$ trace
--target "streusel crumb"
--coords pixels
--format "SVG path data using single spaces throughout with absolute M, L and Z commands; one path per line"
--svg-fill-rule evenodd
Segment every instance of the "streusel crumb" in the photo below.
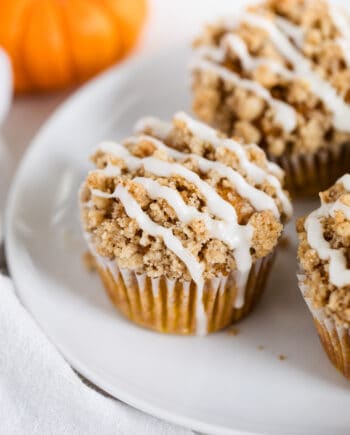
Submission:
M 128 154 L 134 163 L 128 165 L 122 152 L 118 155 L 101 147 L 91 157 L 96 169 L 89 173 L 81 190 L 82 218 L 85 230 L 97 254 L 107 259 L 117 261 L 119 268 L 133 269 L 138 273 L 146 272 L 148 276 L 191 279 L 190 273 L 182 260 L 166 246 L 161 236 L 152 236 L 141 228 L 136 219 L 129 216 L 120 200 L 111 196 L 118 186 L 125 188 L 153 223 L 170 230 L 181 243 L 204 267 L 204 278 L 226 275 L 237 267 L 234 252 L 226 243 L 211 234 L 204 220 L 199 217 L 186 222 L 180 219 L 174 209 L 165 198 L 151 196 L 142 181 L 146 178 L 179 193 L 184 203 L 201 213 L 206 213 L 210 219 L 218 219 L 208 205 L 208 199 L 195 183 L 174 172 L 169 172 L 164 176 L 158 176 L 146 169 L 144 164 L 137 164 L 140 159 L 155 158 L 158 162 L 175 163 L 189 170 L 216 191 L 235 211 L 239 225 L 252 228 L 250 254 L 253 261 L 266 256 L 275 248 L 282 230 L 282 224 L 287 218 L 285 205 L 281 200 L 281 192 L 288 199 L 285 192 L 277 190 L 283 179 L 283 172 L 269 164 L 263 151 L 254 145 L 245 147 L 244 152 L 250 163 L 268 175 L 257 184 L 247 173 L 243 167 L 237 154 L 232 150 L 202 139 L 192 131 L 180 117 L 176 117 L 163 138 L 151 126 L 145 126 L 138 136 L 125 140 L 121 146 L 123 152 Z M 215 168 L 205 171 L 200 166 L 198 156 L 207 163 L 217 162 L 233 169 L 245 179 L 247 184 L 255 187 L 258 191 L 266 193 L 266 198 L 272 198 L 276 206 L 276 213 L 269 209 L 257 210 L 246 197 L 239 194 L 235 185 Z M 179 161 L 171 151 L 183 153 L 183 158 Z M 276 181 L 271 185 L 271 177 Z
M 328 104 L 329 98 L 322 100 L 311 88 L 305 74 L 286 74 L 295 70 L 289 61 L 283 56 L 267 31 L 256 24 L 246 22 L 238 15 L 209 25 L 194 42 L 195 58 L 193 65 L 193 109 L 199 118 L 229 135 L 241 136 L 247 143 L 256 142 L 273 157 L 300 153 L 311 154 L 322 148 L 337 147 L 350 140 L 350 131 L 342 131 L 334 125 L 333 114 Z M 333 87 L 335 92 L 346 104 L 350 104 L 350 74 L 349 61 L 341 45 L 342 35 L 332 16 L 330 2 L 323 0 L 267 0 L 259 4 L 249 7 L 247 11 L 277 24 L 277 29 L 281 31 L 284 22 L 289 43 L 310 62 L 312 70 Z M 285 130 L 276 119 L 274 108 L 252 88 L 245 88 L 231 81 L 224 72 L 221 76 L 215 69 L 199 66 L 198 57 L 236 74 L 242 79 L 247 79 L 261 86 L 275 99 L 289 105 L 296 114 L 296 126 L 290 131 Z M 251 65 L 243 65 L 242 60 L 238 54 L 238 48 L 225 43 L 227 36 L 238 37 L 252 59 Z M 284 68 L 288 72 L 283 74 L 276 67 L 272 68 L 268 63 L 263 61 L 267 59 Z
M 238 328 L 234 327 L 230 327 L 229 329 L 228 327 L 227 333 L 231 336 L 237 336 L 239 334 L 240 330 Z
M 350 283 L 347 285 L 334 285 L 330 279 L 329 258 L 324 259 L 320 258 L 320 253 L 311 247 L 308 238 L 308 232 L 305 227 L 306 217 L 297 220 L 297 229 L 299 236 L 300 243 L 298 253 L 299 258 L 305 278 L 304 283 L 308 289 L 305 296 L 311 299 L 315 308 L 324 308 L 328 314 L 334 316 L 339 322 L 350 324 Z M 350 194 L 343 183 L 339 181 L 325 192 L 319 193 L 323 204 L 331 206 L 330 211 L 323 214 L 320 219 L 323 231 L 323 238 L 329 245 L 329 247 L 340 254 L 338 262 L 344 261 L 344 267 L 350 270 L 350 223 L 349 216 L 346 215 L 346 208 L 342 209 L 342 204 L 346 207 L 350 207 Z
M 281 362 L 282 361 L 286 360 L 287 358 L 285 355 L 281 354 L 278 356 L 278 358 Z

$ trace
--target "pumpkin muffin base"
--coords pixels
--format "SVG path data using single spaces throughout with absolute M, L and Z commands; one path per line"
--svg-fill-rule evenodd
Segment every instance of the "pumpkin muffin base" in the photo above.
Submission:
M 285 172 L 286 185 L 291 195 L 295 197 L 302 197 L 316 195 L 320 191 L 325 190 L 335 183 L 337 179 L 345 173 L 349 171 L 350 167 L 350 142 L 343 143 L 343 145 L 328 149 L 321 149 L 314 154 L 298 154 L 290 156 L 284 155 L 277 158 L 270 156 L 268 157 L 276 162 Z
M 138 275 L 134 272 L 125 269 L 121 271 L 116 266 L 114 272 L 104 263 L 98 260 L 98 271 L 108 294 L 115 307 L 127 318 L 140 326 L 164 333 L 186 335 L 196 334 L 196 286 L 193 281 L 171 280 L 164 277 L 158 278 L 151 278 L 144 274 Z M 252 311 L 264 290 L 268 275 L 274 259 L 274 251 L 265 257 L 256 261 L 251 268 L 245 291 L 244 305 L 240 308 L 233 308 L 236 297 L 235 272 L 231 272 L 227 277 L 209 280 L 204 284 L 203 299 L 207 320 L 207 333 L 215 332 L 226 327 L 242 318 Z
M 316 309 L 313 305 L 311 298 L 305 297 L 308 288 L 304 283 L 304 275 L 300 274 L 298 277 L 300 289 L 310 311 L 312 315 L 314 323 L 323 347 L 329 359 L 335 368 L 337 368 L 346 378 L 350 379 L 350 330 L 346 325 L 342 325 L 333 318 L 326 314 L 324 309 Z

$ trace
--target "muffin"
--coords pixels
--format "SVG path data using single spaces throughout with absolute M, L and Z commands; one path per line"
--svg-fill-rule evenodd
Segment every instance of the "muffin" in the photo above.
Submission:
M 300 242 L 298 254 L 301 270 L 299 277 L 300 288 L 310 310 L 323 346 L 331 361 L 346 377 L 350 378 L 350 173 L 342 177 L 331 187 L 320 194 L 321 206 L 306 217 L 298 220 L 297 226 Z
M 194 54 L 191 62 L 193 99 L 193 110 L 200 119 L 230 136 L 239 135 L 247 143 L 256 143 L 265 150 L 269 158 L 275 161 L 285 170 L 287 187 L 293 195 L 310 195 L 326 189 L 350 168 L 350 29 L 350 18 L 342 9 L 323 0 L 268 0 L 257 5 L 251 6 L 236 16 L 224 19 L 206 27 L 194 43 Z
M 100 145 L 91 158 L 96 168 L 89 173 L 80 191 L 80 199 L 83 228 L 91 252 L 95 257 L 101 278 L 113 303 L 127 318 L 144 327 L 167 333 L 203 335 L 223 328 L 247 314 L 256 303 L 263 289 L 284 223 L 292 211 L 288 196 L 281 186 L 283 171 L 267 160 L 264 152 L 255 145 L 244 146 L 238 141 L 226 138 L 211 128 L 191 118 L 184 113 L 177 113 L 170 124 L 153 118 L 146 118 L 138 122 L 136 135 L 125 139 L 121 144 L 107 142 Z

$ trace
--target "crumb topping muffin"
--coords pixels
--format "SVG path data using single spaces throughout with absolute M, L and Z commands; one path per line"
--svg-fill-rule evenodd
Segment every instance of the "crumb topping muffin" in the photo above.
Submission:
M 241 136 L 247 143 L 254 142 L 260 146 L 286 170 L 288 185 L 296 184 L 295 189 L 301 191 L 310 183 L 316 184 L 310 193 L 315 193 L 333 183 L 340 175 L 329 165 L 336 160 L 344 174 L 343 164 L 346 152 L 347 165 L 350 161 L 348 149 L 343 149 L 350 138 L 350 16 L 338 6 L 324 0 L 268 0 L 250 7 L 236 16 L 223 19 L 206 27 L 194 43 L 194 55 L 191 63 L 193 96 L 193 109 L 199 118 L 229 135 Z M 330 174 L 322 183 L 316 167 Z M 308 179 L 303 172 L 312 171 L 314 180 Z M 306 159 L 316 155 L 319 161 L 311 162 Z
M 298 220 L 297 229 L 300 241 L 298 255 L 301 271 L 298 276 L 300 289 L 312 315 L 319 336 L 323 346 L 331 362 L 343 375 L 350 379 L 350 173 L 342 177 L 330 188 L 320 194 L 321 206 L 306 217 Z
M 214 130 L 182 113 L 177 113 L 170 124 L 151 118 L 145 118 L 137 124 L 137 135 L 127 138 L 120 144 L 109 142 L 102 143 L 91 159 L 97 168 L 89 173 L 81 190 L 82 218 L 85 232 L 91 249 L 98 257 L 117 264 L 119 270 L 132 270 L 136 275 L 155 279 L 180 280 L 195 283 L 197 291 L 197 310 L 201 304 L 206 281 L 229 275 L 234 270 L 240 284 L 235 303 L 237 307 L 244 305 L 244 290 L 252 264 L 273 251 L 281 234 L 283 224 L 292 212 L 288 194 L 282 189 L 283 172 L 278 166 L 268 161 L 263 151 L 255 145 L 243 146 L 240 142 L 220 135 Z M 202 306 L 202 313 L 197 312 L 197 317 L 206 317 Z
M 298 254 L 305 278 L 303 282 L 307 289 L 305 297 L 310 299 L 315 309 L 324 309 L 327 316 L 334 317 L 338 323 L 350 325 L 350 175 L 346 174 L 336 184 L 326 191 L 320 194 L 321 202 L 321 207 L 305 218 L 299 219 L 297 225 L 300 241 Z

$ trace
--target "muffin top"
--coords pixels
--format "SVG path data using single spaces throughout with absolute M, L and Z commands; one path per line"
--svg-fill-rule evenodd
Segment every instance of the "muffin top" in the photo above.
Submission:
M 98 255 L 117 262 L 120 269 L 126 268 L 156 278 L 164 275 L 168 278 L 192 279 L 199 285 L 207 279 L 228 274 L 232 270 L 238 270 L 243 278 L 249 271 L 252 262 L 270 253 L 276 245 L 282 229 L 282 224 L 290 215 L 292 211 L 288 196 L 281 186 L 283 171 L 276 165 L 267 161 L 265 153 L 255 145 L 243 146 L 239 141 L 222 137 L 214 130 L 182 113 L 177 113 L 170 124 L 151 118 L 146 118 L 138 122 L 136 135 L 125 139 L 121 144 L 110 142 L 102 143 L 91 158 L 97 169 L 90 171 L 80 191 L 83 224 L 88 241 Z
M 350 174 L 346 174 L 338 180 L 334 186 L 320 194 L 321 206 L 305 218 L 299 219 L 297 225 L 300 242 L 298 255 L 305 275 L 305 287 L 307 291 L 305 296 L 311 300 L 315 308 L 325 308 L 328 315 L 332 315 L 340 322 L 350 324 Z
M 221 128 L 229 135 L 240 134 L 247 142 L 254 141 L 267 150 L 269 154 L 276 157 L 283 154 L 312 153 L 323 147 L 337 147 L 350 139 L 350 18 L 340 7 L 323 0 L 269 0 L 250 7 L 237 16 L 223 19 L 206 27 L 202 34 L 194 41 L 195 53 L 191 66 L 193 71 L 193 86 L 195 94 L 194 110 L 202 120 Z M 215 118 L 219 110 L 221 119 Z

